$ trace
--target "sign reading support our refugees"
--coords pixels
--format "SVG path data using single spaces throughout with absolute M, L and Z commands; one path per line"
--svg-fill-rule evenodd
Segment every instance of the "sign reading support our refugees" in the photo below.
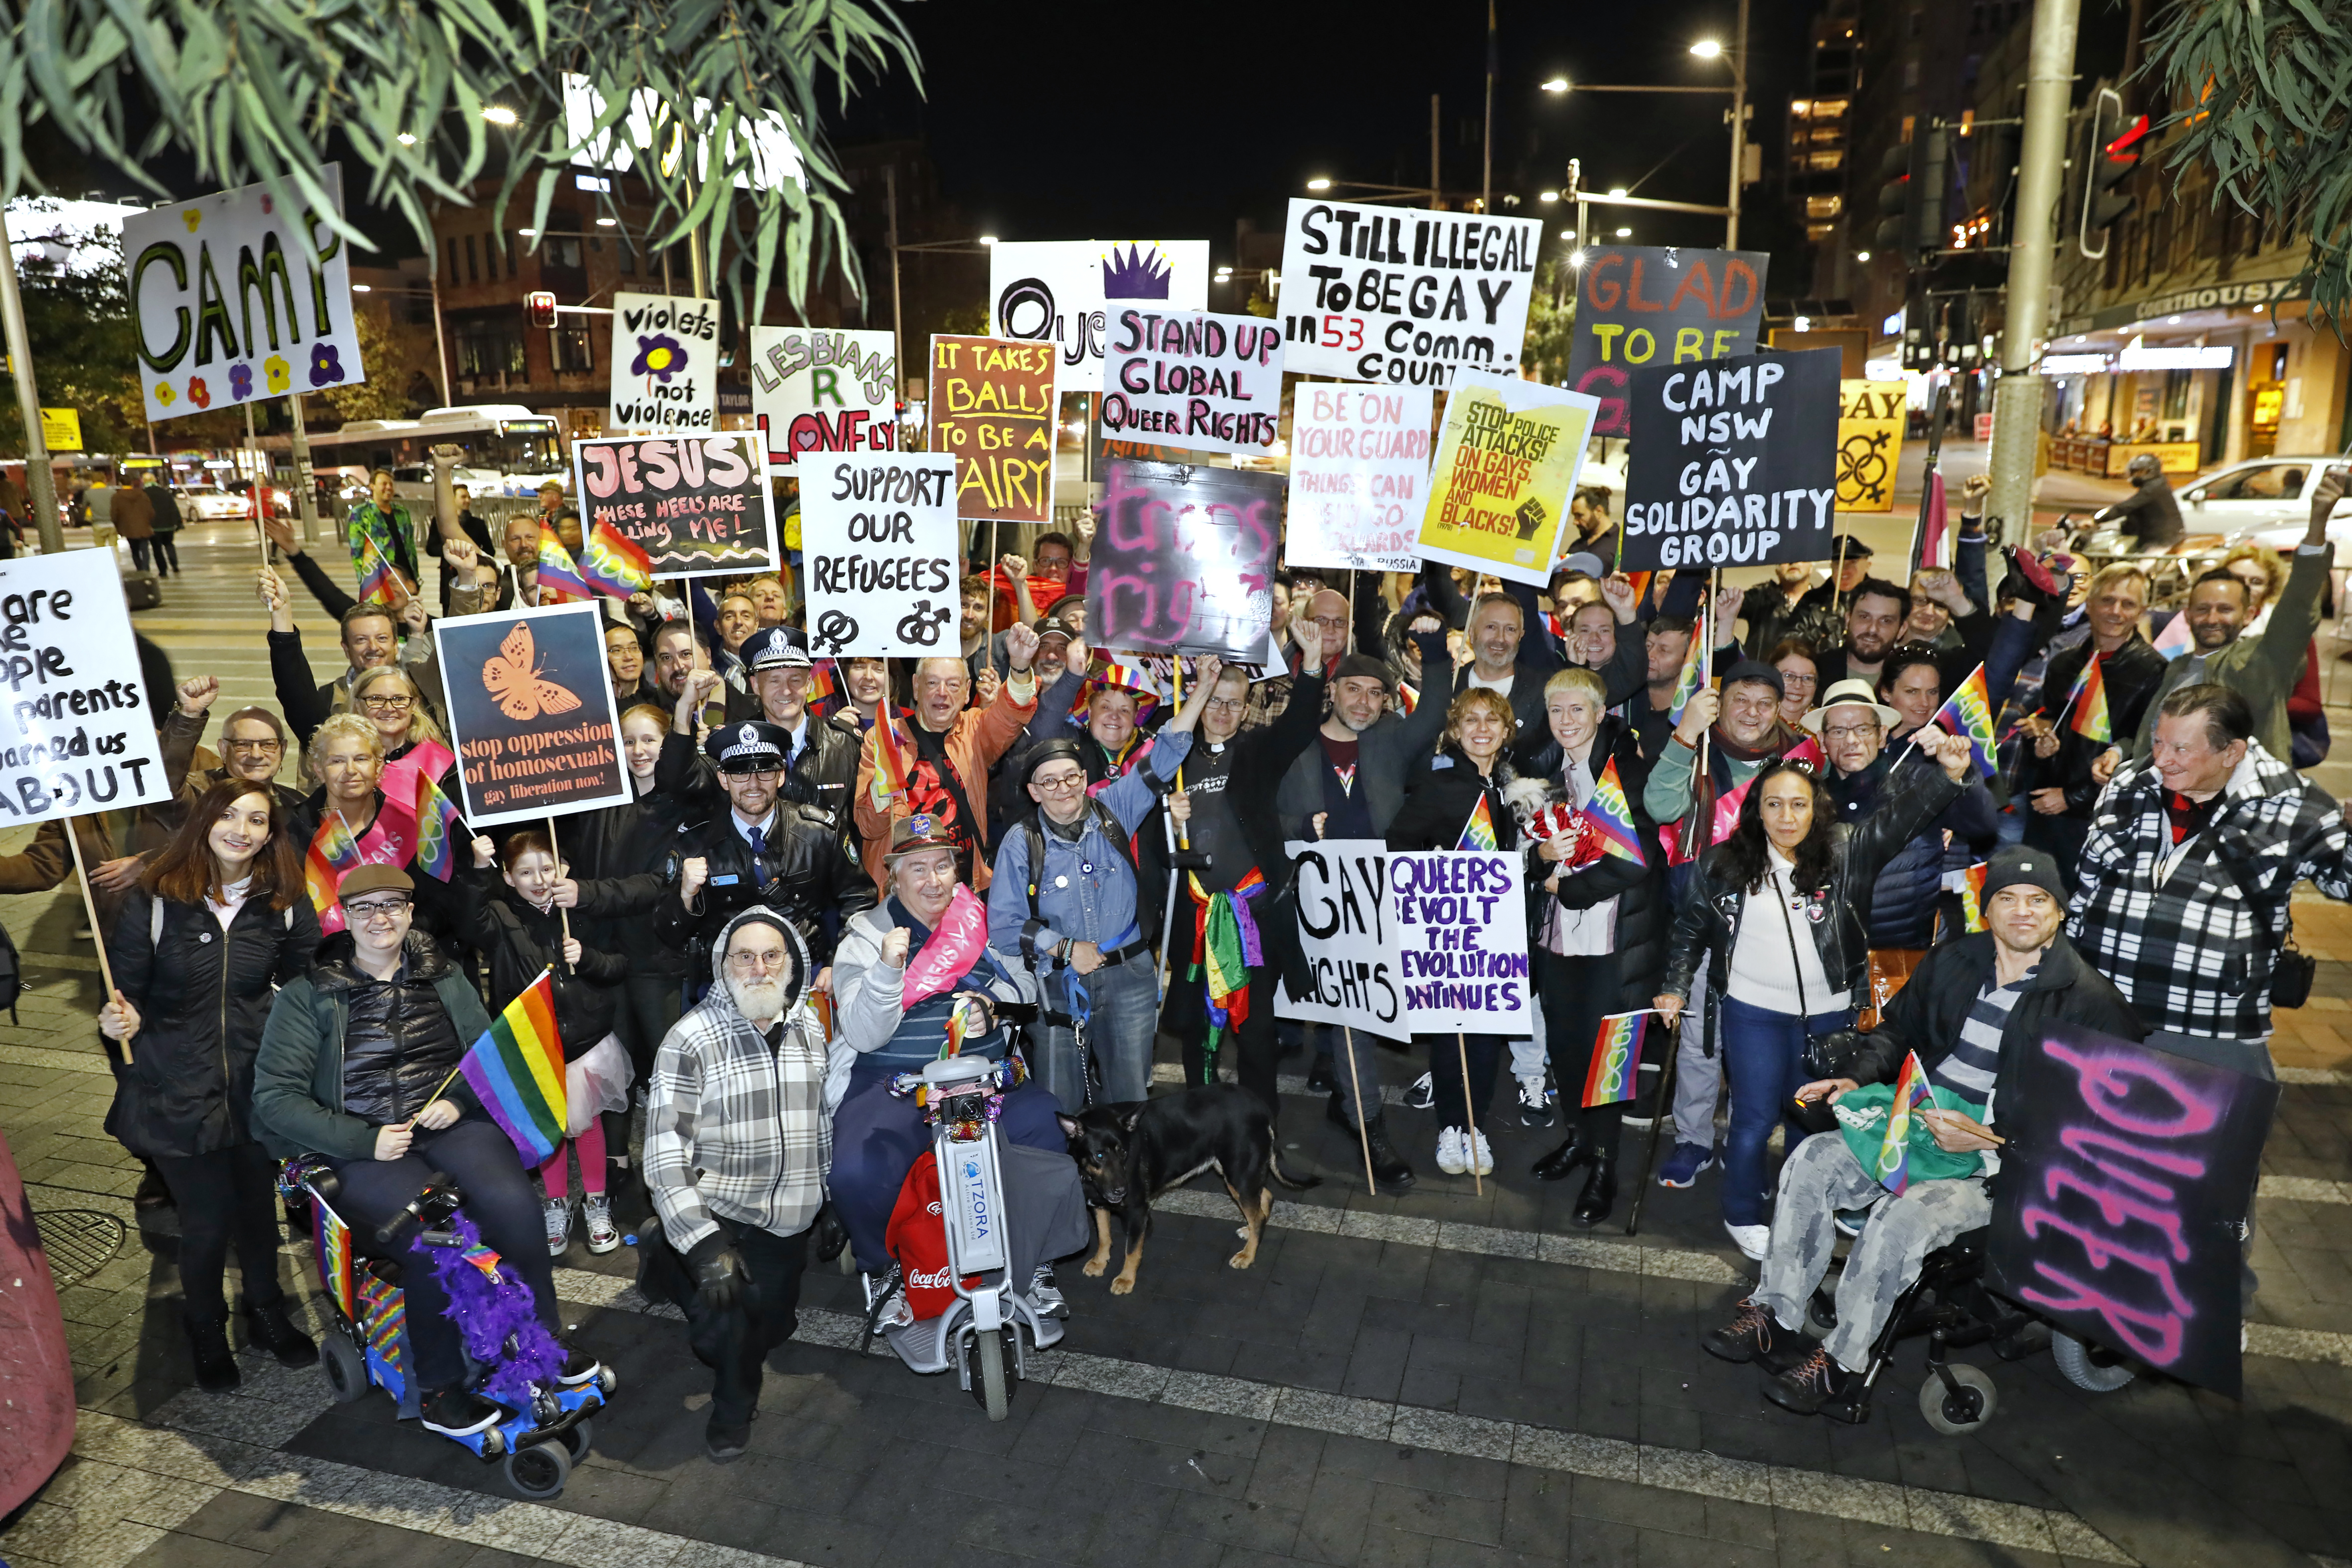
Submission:
M 608 432 L 666 435 L 708 433 L 716 430 L 719 310 L 717 300 L 615 291 L 612 298 Z
M 1837 510 L 1841 512 L 1887 512 L 1893 510 L 1893 485 L 1906 423 L 1906 388 L 1905 383 L 1847 379 L 1841 381 L 1835 477 Z
M 113 552 L 86 549 L 0 562 L 0 825 L 23 826 L 68 816 L 131 807 L 169 799 L 160 754 L 156 716 L 151 708 Z
M 923 657 L 961 651 L 954 458 L 944 453 L 811 454 L 798 463 L 810 650 L 816 657 Z
M 1463 370 L 1450 394 L 1414 548 L 1420 556 L 1539 585 L 1548 582 L 1555 560 L 1597 405 L 1592 397 L 1517 379 Z
M 1302 383 L 1296 388 L 1291 441 L 1290 502 L 1283 556 L 1287 566 L 1419 572 L 1415 542 L 1428 481 L 1433 395 L 1428 387 L 1375 388 L 1343 384 Z
M 1474 852 L 1391 853 L 1381 840 L 1326 840 L 1286 844 L 1286 852 L 1297 869 L 1300 941 L 1308 988 L 1295 995 L 1284 983 L 1275 998 L 1277 1016 L 1339 1025 L 1402 1040 L 1418 1032 L 1528 1035 L 1531 1015 L 1523 879 L 1517 855 Z
M 346 249 L 323 212 L 306 205 L 297 210 L 257 184 L 134 215 L 123 220 L 122 239 L 147 420 L 159 421 L 289 393 L 310 393 L 365 380 L 351 298 Z M 329 163 L 316 175 L 336 211 L 341 210 L 340 167 Z M 287 197 L 300 201 L 290 178 L 282 184 Z
M 957 458 L 957 516 L 1031 523 L 1050 522 L 1056 427 L 1055 351 L 1051 344 L 981 337 L 939 335 L 932 338 L 929 411 L 930 448 Z
M 760 326 L 751 328 L 751 401 L 755 416 L 764 431 L 771 464 L 786 468 L 803 452 L 895 451 L 898 447 L 897 362 L 892 333 L 887 331 Z
M 1631 383 L 1636 436 L 1632 444 L 1622 520 L 1624 571 L 1829 560 L 1835 509 L 1841 351 L 1823 349 L 1785 353 L 1763 353 L 1682 366 L 1653 365 L 1636 371 Z
M 1457 367 L 1517 373 L 1542 226 L 1536 220 L 1401 209 L 1330 201 L 1294 199 L 1289 202 L 1278 306 L 1287 345 L 1286 368 L 1297 373 L 1406 385 L 1450 386 Z
M 774 571 L 778 563 L 772 496 L 761 437 L 752 430 L 678 438 L 583 437 L 573 440 L 574 494 L 580 504 L 583 531 L 607 522 L 646 552 L 656 576 L 689 576 Z
M 1128 300 L 1150 301 L 1153 308 L 1181 311 L 1206 310 L 1209 276 L 1209 245 L 1206 240 L 1000 242 L 990 248 L 990 331 L 993 337 L 1050 342 L 1056 351 L 1055 386 L 1064 393 L 1105 391 L 1104 348 L 1108 312 Z
M 1100 419 L 1106 436 L 1152 441 L 1161 446 L 1240 455 L 1269 455 L 1277 438 L 1284 345 L 1275 323 L 1256 317 L 1157 310 L 1130 306 L 1116 310 L 1109 327 Z
M 1623 246 L 1589 247 L 1585 264 L 1576 270 L 1578 301 L 1566 384 L 1601 401 L 1595 434 L 1615 437 L 1630 436 L 1630 380 L 1633 372 L 1648 365 L 1685 363 L 1753 353 L 1761 320 L 1769 253 Z
M 432 627 L 448 699 L 451 742 L 457 754 L 463 818 L 474 829 L 629 802 L 635 792 L 621 758 L 614 701 L 605 664 L 602 610 L 595 604 L 572 604 L 436 620 Z
M 1215 655 L 1229 662 L 1252 663 L 1264 657 L 1272 615 L 1271 589 L 1281 532 L 1284 482 L 1280 476 L 1259 471 L 1119 460 L 1107 464 L 1099 525 L 1090 557 L 1086 601 L 1086 641 L 1102 650 Z

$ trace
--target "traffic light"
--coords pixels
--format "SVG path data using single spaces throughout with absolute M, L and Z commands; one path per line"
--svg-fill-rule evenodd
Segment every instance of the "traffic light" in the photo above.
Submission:
M 1943 219 L 1950 132 L 1943 127 L 1918 128 L 1908 144 L 1889 149 L 1883 158 L 1879 205 L 1883 219 L 1874 236 L 1878 248 L 1903 253 L 1909 259 L 1947 247 L 1948 241 Z
M 2124 120 L 2122 100 L 2110 90 L 2102 90 L 2095 100 L 2089 142 L 2091 167 L 2084 186 L 2084 205 L 2078 231 L 2078 247 L 2087 259 L 2103 259 L 2108 251 L 2107 232 L 2132 212 L 2137 199 L 2125 184 L 2138 166 L 2140 146 L 2150 129 L 2146 113 Z M 2092 248 L 2090 237 L 2095 231 L 2101 236 L 2096 249 Z
M 1874 247 L 1882 252 L 1897 252 L 1901 247 L 1905 228 L 1902 217 L 1908 201 L 1910 184 L 1909 173 L 1911 149 L 1908 143 L 1898 143 L 1886 149 L 1882 157 L 1877 206 L 1881 220 L 1874 235 Z
M 526 313 L 528 325 L 536 328 L 553 328 L 557 321 L 557 300 L 553 291 L 533 290 L 526 294 Z

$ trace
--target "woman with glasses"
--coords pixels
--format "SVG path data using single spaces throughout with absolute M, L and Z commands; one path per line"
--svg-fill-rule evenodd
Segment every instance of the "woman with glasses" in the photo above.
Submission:
M 352 710 L 373 725 L 382 742 L 385 761 L 383 785 L 386 794 L 405 803 L 414 801 L 418 773 L 430 779 L 453 804 L 459 798 L 456 757 L 413 677 L 399 665 L 387 665 L 362 673 L 352 684 Z
M 303 889 L 300 853 L 286 826 L 286 806 L 272 792 L 232 779 L 205 787 L 124 905 L 107 943 L 117 991 L 99 1014 L 101 1035 L 129 1047 L 131 1068 L 121 1079 L 107 1125 L 110 1134 L 146 1152 L 163 1174 L 182 1219 L 179 1255 L 184 1320 L 199 1386 L 213 1392 L 237 1386 L 240 1378 L 229 1344 L 224 1269 L 231 1240 L 237 1247 L 248 1339 L 292 1367 L 316 1361 L 316 1345 L 289 1319 L 277 1271 L 278 1224 L 274 1166 L 250 1125 L 254 1062 L 276 986 L 306 973 L 320 937 L 319 922 Z
M 1811 710 L 1819 688 L 1817 651 L 1812 644 L 1801 638 L 1786 638 L 1772 647 L 1764 661 L 1781 674 L 1782 693 L 1778 710 L 1781 722 L 1792 731 L 1801 728 L 1806 714 Z
M 388 866 L 415 871 L 421 894 L 420 921 L 430 932 L 446 939 L 456 931 L 457 908 L 445 879 L 415 868 L 420 833 L 414 774 L 395 775 L 388 768 L 382 725 L 357 712 L 330 714 L 312 736 L 307 762 L 321 782 L 292 816 L 298 846 L 344 874 L 360 866 Z M 340 929 L 341 913 L 330 903 L 320 917 L 329 934 Z M 469 837 L 459 823 L 447 830 L 461 844 Z

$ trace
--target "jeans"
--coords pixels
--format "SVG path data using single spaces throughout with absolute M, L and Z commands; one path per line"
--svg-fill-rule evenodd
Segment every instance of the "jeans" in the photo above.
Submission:
M 715 1373 L 709 1422 L 715 1427 L 740 1429 L 751 1420 L 762 1385 L 766 1355 L 795 1332 L 797 1302 L 808 1250 L 808 1228 L 785 1237 L 715 1215 L 714 1220 L 741 1260 L 750 1281 L 744 1299 L 722 1312 L 703 1306 L 689 1268 L 666 1239 L 648 1238 L 641 1289 L 647 1297 L 672 1301 L 686 1313 L 692 1352 Z
M 175 532 L 158 530 L 154 534 L 152 542 L 157 575 L 181 574 L 182 570 L 176 550 Z
M 1215 1056 L 1234 1064 L 1241 1085 L 1258 1098 L 1270 1114 L 1278 1120 L 1276 1026 L 1273 1010 L 1276 976 L 1270 966 L 1250 970 L 1248 1017 L 1236 1028 L 1229 1026 L 1220 1037 Z M 1194 959 L 1197 933 L 1181 923 L 1171 941 L 1170 988 L 1160 1015 L 1160 1026 L 1180 1043 L 1187 1084 L 1206 1083 L 1204 1046 L 1207 1030 L 1207 1007 L 1203 975 L 1184 976 Z
M 1561 956 L 1539 951 L 1535 956 L 1541 1006 L 1552 1039 L 1563 1121 L 1580 1128 L 1585 1139 L 1604 1155 L 1613 1156 L 1620 1143 L 1625 1101 L 1582 1108 L 1583 1089 L 1602 1020 L 1620 998 L 1622 963 L 1618 954 Z M 1638 1064 L 1633 1086 L 1639 1088 Z
M 252 1307 L 277 1304 L 284 1296 L 277 1274 L 277 1252 L 280 1237 L 275 1186 L 276 1163 L 257 1142 L 190 1156 L 157 1156 L 154 1162 L 171 1192 L 182 1225 L 178 1268 L 188 1317 L 198 1321 L 219 1322 L 227 1317 L 223 1272 L 228 1247 L 234 1239 L 242 1275 L 244 1300 Z
M 1795 1089 L 1804 1081 L 1801 1059 L 1808 1037 L 1853 1026 L 1853 1010 L 1813 1015 L 1810 1020 L 1756 1007 L 1727 995 L 1721 999 L 1723 1062 L 1731 1084 L 1731 1117 L 1724 1158 L 1723 1217 L 1733 1226 L 1761 1225 L 1769 1190 L 1765 1164 L 1769 1133 L 1775 1120 L 1785 1120 L 1787 1147 L 1792 1151 L 1808 1134 L 1790 1115 Z
M 152 539 L 130 538 L 125 540 L 130 549 L 135 571 L 148 574 L 152 568 Z
M 1434 1121 L 1438 1127 L 1469 1131 L 1472 1113 L 1491 1128 L 1492 1122 L 1486 1114 L 1506 1043 L 1502 1037 L 1484 1034 L 1448 1034 L 1422 1035 L 1433 1078 Z M 1466 1094 L 1464 1075 L 1465 1060 L 1468 1073 Z
M 1045 1006 L 1051 1011 L 1068 1011 L 1069 985 L 1085 985 L 1092 1011 L 1086 1026 L 1087 1044 L 1101 1073 L 1105 1103 L 1138 1101 L 1149 1098 L 1152 1052 L 1159 1011 L 1157 976 L 1146 954 L 1100 968 L 1082 978 L 1067 968 L 1055 970 L 1045 983 Z M 1031 1064 L 1039 1082 L 1063 1105 L 1075 1109 L 1087 1104 L 1086 1068 L 1071 1029 L 1056 1026 L 1045 1028 L 1045 1046 Z

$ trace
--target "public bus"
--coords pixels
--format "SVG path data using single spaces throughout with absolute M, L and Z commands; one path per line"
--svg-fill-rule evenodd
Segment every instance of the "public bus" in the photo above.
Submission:
M 549 481 L 568 486 L 569 468 L 558 443 L 559 422 L 513 404 L 428 409 L 418 420 L 362 420 L 349 422 L 337 431 L 309 436 L 313 471 L 354 496 L 364 494 L 369 471 L 379 467 L 393 469 L 397 496 L 428 500 L 432 493 L 431 448 L 452 444 L 463 452 L 453 479 L 477 497 L 530 497 Z

